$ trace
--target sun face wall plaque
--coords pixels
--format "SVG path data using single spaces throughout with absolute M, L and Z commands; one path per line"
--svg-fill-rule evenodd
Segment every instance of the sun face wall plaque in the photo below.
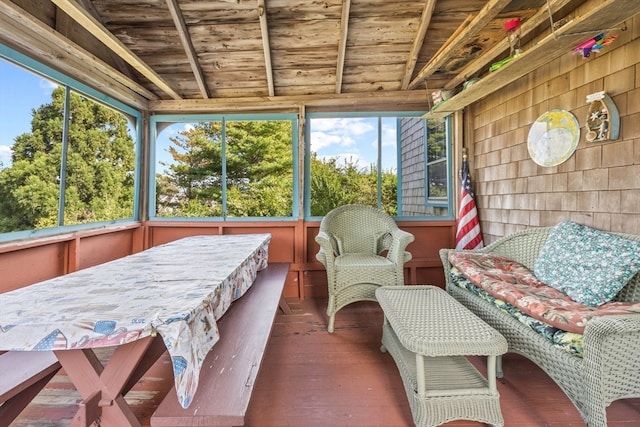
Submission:
M 586 140 L 589 142 L 599 142 L 618 139 L 619 136 L 620 122 L 619 114 L 616 106 L 612 99 L 603 91 L 587 95 L 586 100 L 589 105 L 589 109 L 585 126 L 586 130 Z
M 573 155 L 577 147 L 580 137 L 580 126 L 575 116 L 567 110 L 555 109 L 546 112 L 539 117 L 531 126 L 528 136 L 528 148 L 529 154 L 533 161 L 541 166 L 548 167 L 555 166 L 564 162 Z

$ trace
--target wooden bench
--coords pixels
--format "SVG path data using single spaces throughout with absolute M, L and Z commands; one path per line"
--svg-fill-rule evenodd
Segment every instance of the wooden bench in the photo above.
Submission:
M 9 351 L 0 355 L 0 426 L 8 426 L 23 410 L 27 406 L 58 371 L 61 366 L 53 352 L 49 351 Z
M 270 265 L 258 273 L 256 280 L 244 296 L 234 302 L 218 323 L 221 337 L 204 361 L 200 376 L 198 389 L 189 407 L 185 409 L 180 406 L 174 387 L 165 397 L 151 418 L 151 427 L 202 426 L 242 426 L 254 385 L 263 357 L 278 307 L 283 307 L 282 293 L 289 267 L 288 263 Z

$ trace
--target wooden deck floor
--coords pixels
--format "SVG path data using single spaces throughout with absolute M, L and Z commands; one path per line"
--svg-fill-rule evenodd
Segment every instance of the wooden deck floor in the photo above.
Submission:
M 293 314 L 277 316 L 272 335 L 249 409 L 247 425 L 253 427 L 361 427 L 413 426 L 409 407 L 400 377 L 391 356 L 380 351 L 382 312 L 376 304 L 365 302 L 353 304 L 337 313 L 335 334 L 326 333 L 325 299 L 309 299 L 302 301 L 289 301 Z M 506 427 L 576 427 L 584 425 L 577 411 L 556 385 L 537 367 L 521 356 L 510 354 L 504 360 L 505 378 L 498 381 L 502 410 Z M 11 426 L 54 427 L 67 425 L 74 413 L 78 396 L 63 374 L 57 376 Z M 170 368 L 167 358 L 162 358 L 126 398 L 143 424 L 148 427 L 150 415 L 171 385 Z M 630 427 L 640 424 L 640 399 L 629 399 L 613 403 L 608 411 L 610 427 Z M 445 425 L 456 427 L 483 426 L 479 422 L 455 421 Z M 475 365 L 483 370 L 484 359 L 471 358 Z M 107 352 L 100 357 L 109 358 Z

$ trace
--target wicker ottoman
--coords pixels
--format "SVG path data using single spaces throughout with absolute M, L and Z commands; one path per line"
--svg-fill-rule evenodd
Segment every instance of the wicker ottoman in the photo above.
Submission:
M 409 400 L 415 425 L 421 427 L 436 426 L 455 419 L 473 420 L 497 426 L 504 426 L 495 379 L 496 357 L 508 351 L 505 338 L 441 289 L 433 286 L 405 286 L 401 287 L 381 287 L 376 290 L 376 296 L 385 314 L 381 351 L 388 351 L 394 359 L 402 378 Z M 487 355 L 488 379 L 484 377 L 467 359 L 467 355 Z

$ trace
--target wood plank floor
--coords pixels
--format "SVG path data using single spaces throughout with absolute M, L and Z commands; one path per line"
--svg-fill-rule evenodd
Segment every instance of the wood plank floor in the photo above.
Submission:
M 400 377 L 391 356 L 380 352 L 382 313 L 377 304 L 366 302 L 356 303 L 341 310 L 336 317 L 336 328 L 333 334 L 326 333 L 325 299 L 289 300 L 293 315 L 278 314 L 249 408 L 246 425 L 253 427 L 376 427 L 413 426 L 410 410 Z M 576 427 L 584 425 L 577 411 L 556 385 L 536 366 L 521 356 L 510 354 L 504 357 L 505 378 L 498 381 L 505 427 Z M 76 410 L 78 395 L 62 372 L 58 375 L 11 426 L 19 427 L 54 427 L 67 425 Z M 151 414 L 171 385 L 171 373 L 168 358 L 163 357 L 126 397 L 143 426 L 148 426 Z M 640 425 L 640 398 L 614 402 L 608 409 L 609 427 L 629 427 Z M 455 421 L 445 425 L 455 427 L 475 427 L 483 424 L 466 421 Z M 484 359 L 472 358 L 472 362 L 484 371 Z M 99 356 L 107 360 L 109 355 L 105 352 Z

